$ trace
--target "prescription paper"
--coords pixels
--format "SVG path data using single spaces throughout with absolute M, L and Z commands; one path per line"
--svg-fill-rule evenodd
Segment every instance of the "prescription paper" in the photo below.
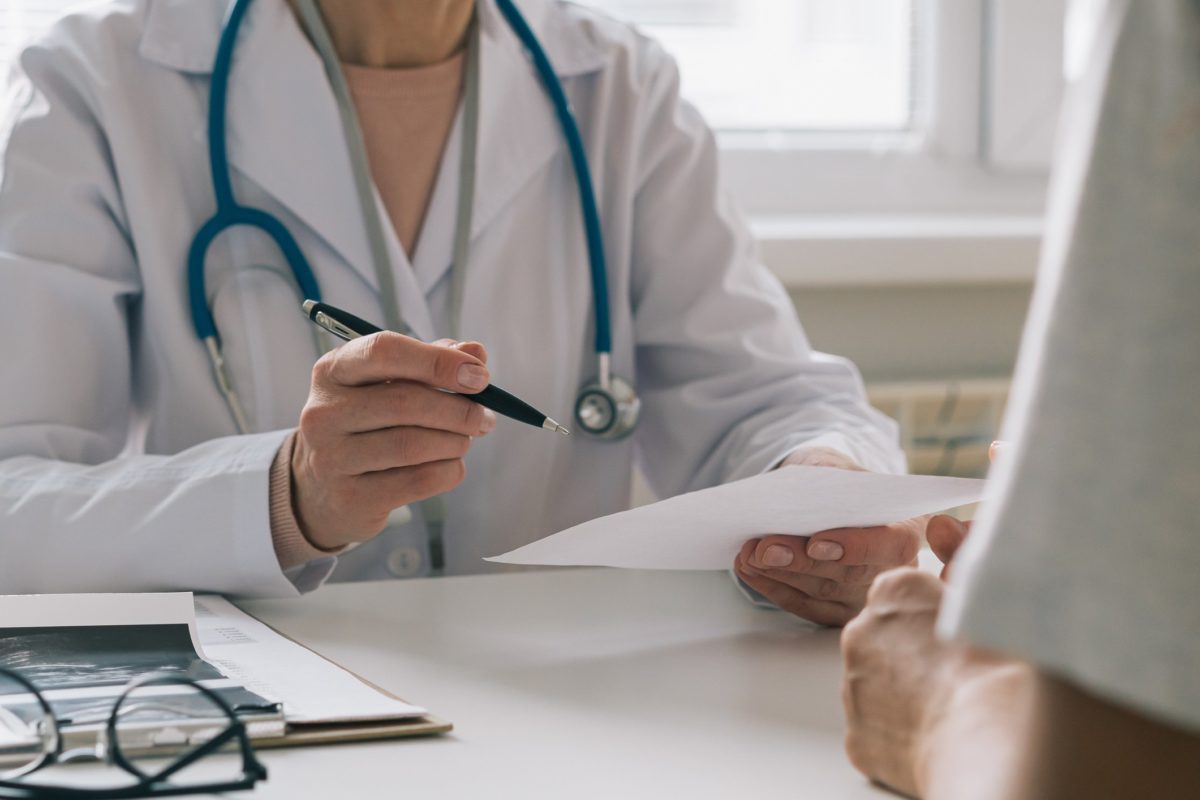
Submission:
M 589 521 L 488 560 L 500 563 L 532 565 L 581 565 L 647 569 L 714 570 L 730 569 L 738 552 L 746 540 L 768 534 L 810 535 L 827 529 L 883 525 L 980 501 L 986 483 L 981 480 L 929 476 L 891 475 L 812 466 L 789 466 L 765 474 Z

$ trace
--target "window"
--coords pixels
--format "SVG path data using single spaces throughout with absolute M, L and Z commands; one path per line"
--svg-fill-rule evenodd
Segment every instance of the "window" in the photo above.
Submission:
M 898 235 L 971 241 L 1019 240 L 1023 247 L 1035 242 L 1062 85 L 1062 61 L 1080 60 L 1063 42 L 1063 20 L 1070 2 L 1077 18 L 1092 16 L 1104 0 L 575 0 L 635 24 L 660 41 L 679 60 L 684 91 L 719 132 L 725 180 L 754 222 L 774 265 L 830 262 L 811 251 L 811 242 L 859 242 L 874 235 L 890 242 Z M 76 0 L 0 0 L 0 61 L 10 56 L 14 46 Z M 844 259 L 862 262 L 864 274 L 876 275 L 895 249 Z M 956 268 L 947 261 L 940 275 Z
M 680 62 L 685 92 L 716 128 L 732 131 L 906 131 L 912 128 L 920 111 L 919 71 L 914 59 L 928 33 L 917 8 L 929 0 L 583 0 L 590 5 L 640 26 L 664 43 Z M 22 40 L 54 19 L 73 0 L 0 0 L 0 61 L 6 61 Z
M 680 64 L 684 91 L 715 128 L 730 131 L 910 131 L 916 122 L 921 86 L 914 56 L 924 31 L 917 8 L 923 0 L 583 0 L 587 4 L 636 24 L 664 44 Z

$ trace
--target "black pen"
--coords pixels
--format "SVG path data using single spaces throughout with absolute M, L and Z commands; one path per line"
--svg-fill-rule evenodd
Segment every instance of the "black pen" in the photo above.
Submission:
M 507 417 L 537 427 L 569 435 L 568 429 L 518 398 L 493 384 L 489 385 L 476 394 L 461 394 L 466 398 Z M 305 300 L 302 306 L 303 312 L 311 321 L 336 336 L 347 341 L 381 332 L 383 329 L 338 308 L 312 300 Z

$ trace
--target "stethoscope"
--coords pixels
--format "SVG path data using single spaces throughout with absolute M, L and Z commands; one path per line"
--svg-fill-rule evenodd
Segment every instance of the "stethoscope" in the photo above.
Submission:
M 319 301 L 323 299 L 313 269 L 284 224 L 268 212 L 238 203 L 232 188 L 226 142 L 227 101 L 233 51 L 242 22 L 253 0 L 235 0 L 223 25 L 214 62 L 207 124 L 210 168 L 217 208 L 213 216 L 198 229 L 186 256 L 189 303 L 196 334 L 206 348 L 218 386 L 239 431 L 247 434 L 251 428 L 228 370 L 206 289 L 205 258 L 211 244 L 223 232 L 242 225 L 263 231 L 281 250 L 301 295 Z M 570 152 L 578 188 L 587 245 L 596 326 L 594 347 L 597 361 L 597 377 L 580 388 L 574 405 L 575 426 L 589 436 L 613 441 L 629 434 L 637 424 L 641 403 L 630 383 L 612 373 L 610 314 L 606 264 L 600 218 L 583 140 L 564 90 L 542 46 L 511 0 L 495 0 L 497 7 L 527 51 L 550 98 Z M 408 333 L 395 305 L 394 284 L 363 146 L 351 98 L 329 36 L 313 0 L 297 0 L 301 20 L 324 63 L 338 105 L 389 327 Z M 452 313 L 456 319 L 461 298 L 461 280 L 466 267 L 474 184 L 475 145 L 478 126 L 478 35 L 474 35 L 468 48 L 465 87 L 463 151 L 452 285 Z

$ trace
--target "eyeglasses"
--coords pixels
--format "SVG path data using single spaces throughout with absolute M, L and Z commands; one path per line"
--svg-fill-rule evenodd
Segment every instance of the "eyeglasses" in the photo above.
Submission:
M 0 798 L 15 800 L 112 800 L 248 790 L 267 777 L 266 768 L 256 759 L 244 725 L 228 702 L 216 691 L 180 675 L 163 673 L 148 674 L 128 683 L 115 700 L 97 702 L 66 690 L 55 693 L 58 715 L 42 692 L 18 673 L 0 667 Z M 98 758 L 126 772 L 134 781 L 96 787 L 57 785 L 29 779 L 38 770 L 86 758 Z M 241 771 L 223 780 L 181 781 L 179 773 L 226 747 L 241 751 Z M 94 745 L 64 750 L 63 726 L 100 724 Z M 162 762 L 163 747 L 171 753 L 170 761 Z

